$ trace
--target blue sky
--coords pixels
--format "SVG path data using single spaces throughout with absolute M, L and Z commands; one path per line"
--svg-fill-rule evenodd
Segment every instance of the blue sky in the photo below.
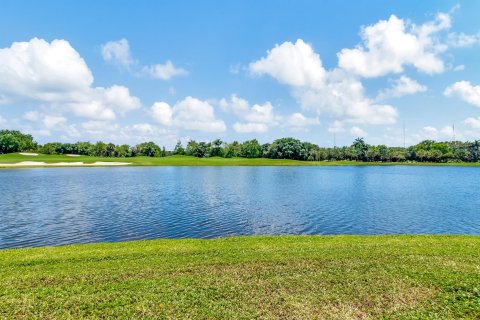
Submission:
M 263 143 L 281 137 L 291 136 L 332 147 L 335 137 L 337 145 L 349 144 L 355 137 L 362 136 L 371 144 L 403 145 L 403 123 L 406 128 L 406 144 L 413 144 L 425 139 L 452 140 L 452 124 L 458 139 L 471 140 L 480 138 L 480 20 L 480 3 L 475 1 L 399 1 L 386 3 L 382 1 L 172 1 L 168 2 L 136 1 L 84 1 L 76 3 L 63 1 L 1 1 L 0 6 L 0 127 L 21 130 L 33 134 L 39 142 L 54 141 L 100 140 L 134 144 L 148 139 L 171 148 L 177 140 L 212 140 L 217 137 L 229 141 L 256 138 Z

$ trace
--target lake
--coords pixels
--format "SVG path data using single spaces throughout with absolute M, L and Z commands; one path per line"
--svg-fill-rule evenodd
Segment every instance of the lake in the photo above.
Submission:
M 341 167 L 132 167 L 110 168 L 49 168 L 0 170 L 0 248 L 31 247 L 78 243 L 105 242 L 162 238 L 213 238 L 239 235 L 314 234 L 480 234 L 480 168 L 470 167 L 374 166 L 345 166 Z

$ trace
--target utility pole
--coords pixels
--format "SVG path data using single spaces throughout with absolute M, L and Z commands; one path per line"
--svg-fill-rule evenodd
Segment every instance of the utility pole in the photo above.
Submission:
M 455 128 L 454 124 L 452 124 L 452 128 L 453 138 L 453 142 L 455 145 L 456 140 L 455 142 L 456 139 L 455 134 Z
M 334 137 L 334 150 L 336 147 L 336 133 L 335 132 L 333 133 Z

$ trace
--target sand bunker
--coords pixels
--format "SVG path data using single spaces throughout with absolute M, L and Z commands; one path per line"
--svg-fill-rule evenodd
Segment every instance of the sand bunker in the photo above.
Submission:
M 80 155 L 74 154 L 66 154 L 66 156 L 71 157 L 80 157 Z
M 32 153 L 22 152 L 18 154 L 21 154 L 19 155 L 28 156 L 38 156 L 38 153 Z
M 67 162 L 49 163 L 34 161 L 21 161 L 23 162 L 4 164 L 0 163 L 0 167 L 24 167 L 47 166 L 122 166 L 131 164 L 132 163 L 124 162 L 101 162 L 89 163 L 87 164 L 83 162 Z

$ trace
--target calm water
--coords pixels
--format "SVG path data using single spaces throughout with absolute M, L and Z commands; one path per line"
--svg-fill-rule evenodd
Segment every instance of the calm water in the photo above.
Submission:
M 139 239 L 195 237 L 208 238 L 237 235 L 283 234 L 383 234 L 406 233 L 447 233 L 480 234 L 480 168 L 468 167 L 407 167 L 403 166 L 383 167 L 154 167 L 122 168 L 63 168 L 0 170 L 0 248 L 25 247 L 108 241 L 119 241 Z

